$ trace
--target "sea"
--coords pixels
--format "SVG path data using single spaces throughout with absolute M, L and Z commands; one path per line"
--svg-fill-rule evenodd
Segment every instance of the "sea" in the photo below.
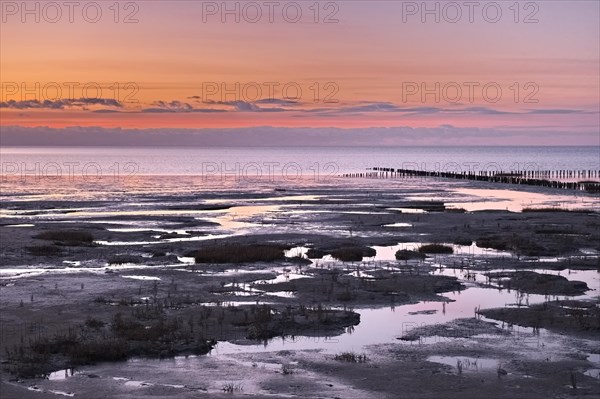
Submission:
M 427 190 L 444 189 L 451 185 L 463 185 L 460 181 L 423 178 L 419 181 L 383 181 L 353 178 L 377 167 L 456 172 L 500 172 L 523 171 L 595 170 L 592 181 L 600 176 L 600 147 L 335 147 L 230 147 L 192 148 L 170 147 L 0 147 L 0 198 L 6 201 L 44 201 L 70 198 L 74 200 L 98 199 L 117 201 L 127 201 L 140 196 L 167 195 L 177 197 L 198 193 L 220 195 L 224 193 L 271 192 L 275 190 L 287 191 L 316 186 L 320 189 L 359 186 L 367 190 L 373 187 L 420 187 Z
M 115 174 L 132 175 L 227 175 L 234 176 L 238 174 L 253 176 L 274 177 L 317 174 L 329 176 L 363 172 L 370 168 L 377 167 L 465 172 L 473 171 L 564 170 L 600 170 L 600 146 L 527 147 L 491 147 L 213 147 L 209 148 L 149 147 L 0 147 L 1 173 L 3 177 L 26 175 L 37 175 L 43 177 L 78 175 L 91 176 L 97 175 L 110 176 Z

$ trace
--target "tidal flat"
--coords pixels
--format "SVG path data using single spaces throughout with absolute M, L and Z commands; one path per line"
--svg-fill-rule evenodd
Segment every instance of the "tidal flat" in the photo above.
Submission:
M 537 398 L 596 397 L 600 392 L 600 200 L 594 195 L 541 188 L 524 189 L 478 182 L 448 182 L 441 180 L 357 181 L 335 179 L 319 183 L 284 183 L 209 191 L 180 190 L 123 192 L 121 196 L 67 194 L 46 196 L 32 193 L 4 197 L 0 214 L 1 263 L 0 272 L 1 393 L 3 398 L 114 397 L 200 398 L 207 397 L 304 398 Z

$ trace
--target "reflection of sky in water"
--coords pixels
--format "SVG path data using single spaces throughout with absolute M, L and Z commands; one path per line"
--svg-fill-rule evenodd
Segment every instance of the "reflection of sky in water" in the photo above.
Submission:
M 397 339 L 415 328 L 427 325 L 449 322 L 458 318 L 473 318 L 477 309 L 533 304 L 556 299 L 572 299 L 572 297 L 523 294 L 516 291 L 502 290 L 477 286 L 476 283 L 485 282 L 483 274 L 470 271 L 476 275 L 475 282 L 467 281 L 467 287 L 464 291 L 441 294 L 448 301 L 423 301 L 415 304 L 390 306 L 373 309 L 355 309 L 362 317 L 359 325 L 347 328 L 345 333 L 337 336 L 321 337 L 299 336 L 295 337 L 275 338 L 264 343 L 250 345 L 231 342 L 220 342 L 208 357 L 226 358 L 243 353 L 257 353 L 267 351 L 292 350 L 320 350 L 332 354 L 344 351 L 364 352 L 366 345 L 388 343 L 403 345 L 417 345 L 441 342 L 453 342 L 452 338 L 436 336 L 422 338 L 418 341 L 402 341 Z M 538 359 L 543 359 L 564 347 L 560 336 L 542 329 L 537 336 L 531 328 L 515 326 L 497 322 L 498 325 L 508 329 L 513 333 L 509 336 L 488 335 L 484 334 L 466 340 L 473 343 L 482 338 L 493 338 L 507 345 L 522 344 L 529 348 L 528 356 Z M 428 359 L 431 361 L 446 364 L 455 368 L 457 359 L 463 362 L 463 371 L 472 372 L 497 366 L 497 359 L 479 359 L 475 365 L 475 358 L 446 356 Z M 595 283 L 598 288 L 599 275 L 598 271 L 584 271 L 566 270 L 562 271 L 542 270 L 540 272 L 563 275 L 571 280 L 586 281 L 591 286 Z M 307 277 L 282 268 L 272 268 L 278 275 L 275 279 L 265 281 L 271 283 Z M 203 357 L 179 358 L 176 361 L 181 368 L 187 370 L 202 362 Z M 469 271 L 439 267 L 434 273 L 463 278 Z M 224 302 L 220 306 L 239 306 L 256 304 L 255 300 Z M 253 289 L 247 284 L 237 284 L 241 288 L 248 292 L 260 290 L 260 285 Z M 164 365 L 164 361 L 143 359 L 147 365 Z M 599 292 L 591 291 L 574 299 L 590 298 Z M 303 247 L 289 250 L 288 255 L 305 252 Z M 597 375 L 597 368 L 586 370 L 587 375 L 593 376 Z M 598 355 L 591 354 L 589 361 L 598 363 Z M 138 362 L 135 358 L 122 367 L 130 367 Z M 272 304 L 270 300 L 265 297 L 260 304 Z M 290 293 L 279 292 L 274 295 L 288 296 Z M 55 379 L 63 378 L 64 370 L 60 376 L 54 375 Z M 206 306 L 217 306 L 217 303 L 207 303 Z M 244 333 L 240 333 L 239 339 L 244 340 Z M 486 321 L 495 321 L 481 318 Z
M 161 244 L 167 242 L 188 242 L 203 241 L 224 238 L 231 237 L 231 234 L 207 234 L 209 235 L 188 237 L 169 238 L 153 241 L 110 241 L 98 240 L 94 241 L 95 244 L 109 246 L 137 245 L 142 245 Z
M 468 211 L 474 211 L 491 209 L 518 212 L 527 207 L 542 207 L 546 206 L 570 209 L 585 208 L 597 208 L 600 204 L 599 199 L 589 196 L 583 195 L 579 196 L 569 195 L 565 195 L 563 190 L 558 190 L 552 194 L 496 189 L 472 189 L 460 188 L 452 191 L 458 196 L 458 201 L 450 199 L 446 204 L 449 207 L 462 208 Z
M 518 302 L 523 305 L 539 303 L 556 299 L 589 298 L 591 293 L 577 297 L 554 296 L 548 297 L 543 295 L 525 294 L 513 291 L 470 286 L 465 291 L 441 294 L 449 302 L 430 302 L 424 301 L 416 304 L 391 306 L 374 309 L 356 309 L 361 315 L 361 323 L 342 335 L 331 337 L 310 337 L 304 336 L 280 338 L 274 338 L 268 342 L 267 347 L 268 351 L 319 349 L 333 353 L 341 351 L 361 351 L 365 345 L 401 342 L 397 338 L 419 326 L 450 322 L 458 318 L 470 318 L 475 316 L 476 309 L 483 309 L 508 306 L 515 306 Z M 261 352 L 265 350 L 264 344 L 252 345 L 239 345 L 229 342 L 220 342 L 214 351 L 215 354 L 225 354 L 251 352 Z M 513 330 L 529 336 L 533 332 L 531 328 L 520 327 L 514 326 Z M 425 314 L 421 312 L 435 310 L 433 314 Z M 448 338 L 438 337 L 432 340 L 447 340 Z M 588 275 L 595 273 L 597 278 L 597 272 L 593 271 Z
M 279 212 L 282 207 L 273 205 L 247 205 L 243 206 L 237 206 L 229 208 L 220 216 L 213 219 L 217 222 L 225 229 L 232 230 L 241 229 L 245 229 L 253 227 L 260 227 L 261 224 L 244 221 L 245 220 L 259 216 L 271 212 Z
M 396 306 L 390 303 L 390 306 L 376 309 L 357 309 L 361 316 L 361 322 L 346 333 L 335 337 L 297 337 L 275 338 L 267 344 L 267 350 L 322 349 L 328 352 L 338 352 L 343 350 L 360 351 L 364 345 L 398 342 L 397 337 L 418 326 L 449 322 L 458 318 L 473 318 L 477 309 L 483 309 L 519 305 L 524 306 L 559 299 L 589 299 L 599 295 L 600 287 L 600 272 L 593 270 L 538 270 L 538 272 L 564 276 L 569 280 L 586 282 L 591 290 L 577 297 L 525 294 L 514 290 L 487 288 L 475 284 L 487 284 L 488 280 L 482 272 L 478 272 L 442 267 L 434 258 L 426 262 L 436 267 L 434 274 L 456 277 L 464 281 L 468 274 L 471 279 L 466 283 L 467 287 L 464 291 L 440 294 L 449 301 L 443 302 L 422 302 L 415 304 Z M 220 342 L 213 353 L 222 354 L 264 351 L 264 345 L 238 345 L 228 342 Z M 484 255 L 511 256 L 505 252 L 477 248 L 474 244 L 470 246 L 453 245 L 455 254 L 446 258 L 456 257 L 456 254 L 479 256 Z M 398 249 L 415 249 L 423 243 L 402 243 L 396 246 L 386 247 L 375 246 L 379 259 L 390 260 Z M 299 254 L 305 255 L 307 247 L 297 247 L 289 250 L 288 256 Z M 531 335 L 531 328 L 512 327 L 527 336 Z M 358 273 L 364 273 L 368 278 L 369 264 Z M 434 337 L 429 341 L 438 339 L 449 340 L 442 337 Z M 341 267 L 349 265 L 338 262 Z M 514 271 L 509 268 L 502 271 Z M 492 272 L 501 270 L 491 270 L 485 272 Z M 306 276 L 298 275 L 299 279 Z
M 426 359 L 431 362 L 439 363 L 443 364 L 457 368 L 457 364 L 460 362 L 461 367 L 461 371 L 478 371 L 486 369 L 496 369 L 500 363 L 498 359 L 484 358 L 477 358 L 461 356 L 431 356 Z

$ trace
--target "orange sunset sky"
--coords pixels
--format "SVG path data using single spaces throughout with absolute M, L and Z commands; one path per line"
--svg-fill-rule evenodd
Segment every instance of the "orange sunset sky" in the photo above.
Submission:
M 71 10 L 61 2 L 2 2 L 2 22 L 0 28 L 0 70 L 1 74 L 0 123 L 1 127 L 46 127 L 55 128 L 96 126 L 110 128 L 239 128 L 260 126 L 361 128 L 405 126 L 523 130 L 525 144 L 527 132 L 558 132 L 568 132 L 577 144 L 598 144 L 600 91 L 600 10 L 598 1 L 479 2 L 470 10 L 462 2 L 324 1 L 273 2 L 272 10 L 263 1 L 215 2 L 191 1 L 80 2 Z

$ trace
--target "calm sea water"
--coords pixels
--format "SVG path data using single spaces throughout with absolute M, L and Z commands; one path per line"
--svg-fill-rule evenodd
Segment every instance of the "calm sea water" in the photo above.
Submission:
M 600 169 L 600 147 L 380 147 L 358 148 L 327 148 L 305 147 L 283 148 L 258 147 L 248 148 L 122 148 L 62 147 L 1 147 L 0 154 L 3 176 L 28 175 L 50 176 L 55 175 L 122 175 L 215 175 L 269 176 L 320 175 L 334 176 L 338 174 L 360 172 L 375 166 L 415 169 L 461 171 L 477 170 L 525 170 Z

